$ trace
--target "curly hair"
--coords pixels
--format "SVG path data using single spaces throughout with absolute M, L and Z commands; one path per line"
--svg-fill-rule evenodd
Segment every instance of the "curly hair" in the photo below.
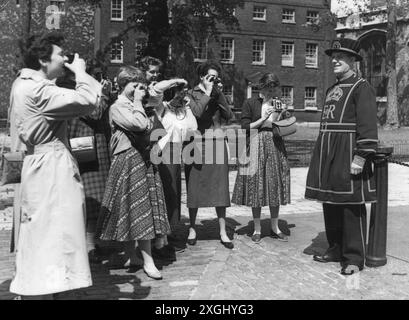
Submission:
M 53 52 L 53 45 L 60 46 L 64 43 L 64 38 L 62 34 L 57 32 L 53 32 L 43 35 L 32 35 L 25 41 L 21 39 L 19 42 L 22 53 L 24 65 L 27 68 L 37 70 L 41 69 L 41 65 L 39 60 L 47 61 L 51 61 L 51 56 Z
M 269 73 L 265 73 L 261 78 L 259 82 L 259 89 L 266 89 L 280 86 L 280 82 L 279 79 L 276 74 L 275 74 L 271 72 Z
M 141 70 L 145 72 L 148 70 L 149 70 L 149 66 L 159 66 L 159 70 L 160 69 L 163 67 L 163 63 L 161 60 L 151 56 L 146 56 L 142 58 L 137 65 Z
M 210 69 L 216 70 L 220 75 L 221 72 L 221 68 L 220 66 L 217 62 L 213 61 L 206 61 L 198 66 L 197 69 L 197 73 L 199 77 L 202 77 L 206 75 Z

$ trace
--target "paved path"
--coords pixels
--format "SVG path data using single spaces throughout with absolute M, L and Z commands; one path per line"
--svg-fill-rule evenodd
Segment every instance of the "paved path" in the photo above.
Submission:
M 391 163 L 389 172 L 388 264 L 384 267 L 373 269 L 367 269 L 357 277 L 345 278 L 339 274 L 339 266 L 335 264 L 320 264 L 312 261 L 311 254 L 325 251 L 326 244 L 320 204 L 303 199 L 307 168 L 292 168 L 292 204 L 281 209 L 281 227 L 291 232 L 290 242 L 286 243 L 277 242 L 266 236 L 259 245 L 253 244 L 247 234 L 252 232 L 249 208 L 234 206 L 228 209 L 228 226 L 234 236 L 235 249 L 231 251 L 223 248 L 218 239 L 218 226 L 213 209 L 200 209 L 198 217 L 199 221 L 198 230 L 199 240 L 196 246 L 187 248 L 183 253 L 172 253 L 167 257 L 154 256 L 156 263 L 162 270 L 164 281 L 154 281 L 148 278 L 141 269 L 111 269 L 107 265 L 112 259 L 111 251 L 107 249 L 105 265 L 92 265 L 94 285 L 92 287 L 59 295 L 58 299 L 174 299 L 178 300 L 199 299 L 209 300 L 220 299 L 409 299 L 409 241 L 406 227 L 409 223 L 409 169 Z M 8 253 L 10 234 L 13 190 L 13 186 L 2 186 L 0 190 L 0 300 L 14 298 L 8 291 L 14 268 L 14 255 Z M 175 233 L 182 239 L 187 238 L 187 210 L 183 207 L 183 221 Z M 236 172 L 230 172 L 230 188 L 233 189 Z M 268 219 L 263 221 L 263 234 L 268 234 Z M 112 252 L 116 259 L 122 258 L 118 252 Z
M 284 215 L 291 214 L 308 214 L 321 211 L 323 207 L 318 203 L 304 199 L 305 185 L 307 173 L 307 168 L 291 168 L 291 204 L 280 208 L 280 214 Z M 409 168 L 390 163 L 389 168 L 389 207 L 409 206 Z M 13 185 L 0 187 L 0 229 L 10 230 L 11 226 L 13 193 Z M 231 217 L 247 217 L 251 213 L 249 208 L 240 206 L 233 205 L 231 208 L 227 209 L 227 215 Z M 206 209 L 199 209 L 198 218 L 203 219 L 214 218 L 216 214 L 214 210 Z M 188 211 L 186 207 L 186 193 L 185 182 L 182 180 L 182 215 L 188 217 Z M 230 173 L 230 193 L 232 194 L 237 173 L 235 170 Z M 268 209 L 264 207 L 263 213 L 268 215 Z
M 290 242 L 282 243 L 267 237 L 268 227 L 268 220 L 263 220 L 263 238 L 261 244 L 254 244 L 247 234 L 253 230 L 248 218 L 240 217 L 229 219 L 229 226 L 235 229 L 234 240 L 235 246 L 233 250 L 226 249 L 219 243 L 216 220 L 203 220 L 199 223 L 198 232 L 199 239 L 196 246 L 189 246 L 184 252 L 170 255 L 166 258 L 155 256 L 156 263 L 162 271 L 164 280 L 156 281 L 149 279 L 141 269 L 124 269 L 114 270 L 102 265 L 92 266 L 94 285 L 89 288 L 61 294 L 57 299 L 142 299 L 175 300 L 255 299 L 409 299 L 409 241 L 406 236 L 407 214 L 408 207 L 391 208 L 388 230 L 388 265 L 374 269 L 365 269 L 359 276 L 347 278 L 339 274 L 339 264 L 320 264 L 312 261 L 311 255 L 325 250 L 326 244 L 321 213 L 316 213 L 309 215 L 287 215 L 280 221 L 281 227 L 291 232 Z M 7 253 L 9 231 L 0 231 L 0 300 L 14 298 L 8 291 L 13 270 L 14 256 Z M 176 233 L 181 237 L 186 236 L 186 230 L 182 225 Z

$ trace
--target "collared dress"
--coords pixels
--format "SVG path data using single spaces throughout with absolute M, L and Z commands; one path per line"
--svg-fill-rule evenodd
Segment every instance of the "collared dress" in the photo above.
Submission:
M 376 192 L 373 169 L 371 161 L 365 161 L 362 174 L 354 175 L 350 173 L 352 162 L 357 160 L 369 160 L 376 151 L 378 141 L 377 128 L 377 109 L 374 88 L 365 80 L 354 75 L 349 78 L 335 84 L 328 89 L 322 113 L 319 135 L 313 153 L 307 177 L 305 198 L 331 204 L 363 204 L 369 202 L 376 202 Z
M 184 158 L 187 190 L 187 208 L 214 207 L 230 207 L 228 155 L 228 149 L 226 137 L 221 128 L 222 120 L 227 121 L 232 118 L 233 114 L 227 103 L 225 96 L 221 93 L 216 96 L 207 96 L 200 86 L 197 86 L 189 92 L 190 106 L 193 113 L 197 120 L 198 128 L 201 136 L 195 138 L 194 142 L 187 145 L 185 150 L 190 150 L 190 163 L 186 163 Z M 212 148 L 213 155 L 209 156 Z M 206 131 L 209 135 L 205 135 Z
M 102 240 L 110 240 L 122 242 L 138 240 L 150 240 L 170 234 L 170 227 L 166 211 L 166 207 L 162 184 L 157 166 L 150 162 L 149 156 L 136 146 L 137 141 L 141 136 L 143 140 L 149 140 L 149 135 L 154 128 L 152 120 L 141 106 L 137 107 L 125 96 L 119 95 L 118 99 L 111 107 L 109 112 L 112 134 L 110 145 L 112 160 L 102 204 L 101 212 L 98 218 L 96 236 Z
M 290 167 L 283 138 L 279 136 L 275 136 L 271 128 L 259 128 L 257 134 L 249 137 L 246 151 L 241 155 L 241 159 L 232 196 L 232 202 L 238 205 L 243 205 L 255 208 L 267 206 L 274 207 L 281 205 L 286 205 L 290 203 Z M 251 123 L 260 119 L 262 114 L 262 99 L 259 97 L 254 97 L 245 101 L 242 108 L 241 123 L 242 129 L 249 130 Z
M 10 292 L 22 295 L 43 295 L 91 286 L 92 282 L 87 254 L 85 224 L 85 199 L 83 187 L 77 163 L 70 152 L 67 134 L 67 120 L 90 114 L 100 101 L 101 87 L 97 81 L 85 73 L 76 76 L 77 85 L 75 90 L 60 88 L 51 81 L 44 79 L 39 72 L 31 69 L 23 69 L 13 85 L 11 95 L 12 128 L 11 133 L 11 140 L 20 139 L 26 146 L 27 152 L 23 165 L 19 195 L 21 202 L 20 213 L 21 221 L 16 253 L 16 272 L 10 286 Z

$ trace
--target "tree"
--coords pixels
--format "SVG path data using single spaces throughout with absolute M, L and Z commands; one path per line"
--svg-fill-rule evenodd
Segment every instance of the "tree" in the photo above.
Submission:
M 366 22 L 370 21 L 375 16 L 370 14 L 370 12 L 379 9 L 379 7 L 386 4 L 387 9 L 386 20 L 387 41 L 386 42 L 386 65 L 387 87 L 387 99 L 388 103 L 386 113 L 386 121 L 385 128 L 388 129 L 398 128 L 400 125 L 398 109 L 398 99 L 396 63 L 396 45 L 397 23 L 397 17 L 406 15 L 409 7 L 406 0 L 401 0 L 398 8 L 396 0 L 374 1 L 363 1 L 355 0 L 351 1 L 343 0 L 339 0 L 338 3 L 343 10 L 345 15 L 350 17 L 354 15 L 358 20 Z M 348 4 L 354 6 L 354 8 L 348 7 Z M 380 16 L 384 13 L 376 13 Z
M 194 69 L 194 52 L 193 39 L 203 39 L 208 38 L 218 40 L 219 26 L 223 26 L 229 29 L 239 29 L 239 23 L 233 13 L 234 9 L 244 6 L 244 0 L 163 0 L 135 0 L 130 2 L 126 9 L 129 16 L 127 20 L 127 27 L 116 37 L 106 44 L 102 50 L 104 54 L 108 53 L 111 45 L 115 41 L 124 39 L 132 32 L 141 32 L 147 35 L 147 45 L 144 50 L 144 55 L 152 55 L 164 61 L 168 71 L 172 73 L 177 69 L 179 76 L 191 76 Z M 94 0 L 95 4 L 100 5 L 102 0 Z M 170 48 L 173 56 L 168 60 Z

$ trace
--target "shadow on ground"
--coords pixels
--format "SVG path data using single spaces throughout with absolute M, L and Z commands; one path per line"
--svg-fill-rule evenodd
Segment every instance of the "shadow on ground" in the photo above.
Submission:
M 309 255 L 319 255 L 324 254 L 324 253 L 328 247 L 327 239 L 326 237 L 326 233 L 324 232 L 320 232 L 313 240 L 312 238 L 312 243 L 306 248 L 303 251 L 304 254 Z
M 291 229 L 296 227 L 295 224 L 290 224 L 285 220 L 279 219 L 278 226 L 279 224 L 279 229 L 285 234 L 289 236 L 291 235 Z M 253 235 L 254 229 L 254 223 L 252 220 L 248 222 L 248 225 L 241 228 L 236 231 L 238 235 L 246 235 L 250 237 Z M 262 238 L 270 236 L 271 225 L 270 224 L 270 219 L 263 219 L 265 220 L 261 220 L 261 234 Z

